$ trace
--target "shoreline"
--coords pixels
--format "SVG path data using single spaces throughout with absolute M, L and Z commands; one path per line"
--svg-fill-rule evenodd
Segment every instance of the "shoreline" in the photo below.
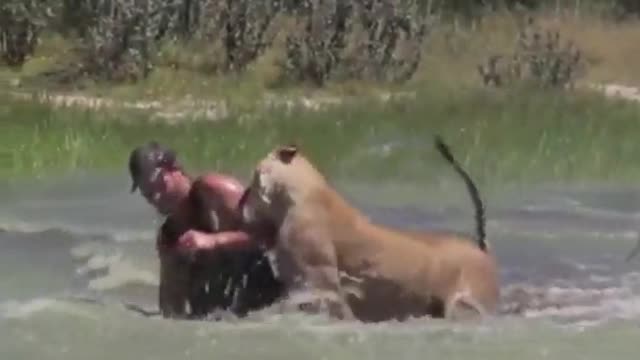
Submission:
M 171 98 L 151 100 L 139 100 L 131 101 L 121 100 L 111 97 L 84 95 L 79 92 L 75 93 L 40 91 L 7 91 L 8 96 L 15 100 L 32 101 L 58 108 L 76 108 L 94 110 L 106 109 L 125 110 L 138 110 L 152 112 L 150 120 L 159 120 L 169 124 L 175 124 L 185 121 L 199 120 L 217 122 L 230 116 L 236 111 L 225 99 L 213 100 L 196 99 L 192 96 L 188 95 L 180 99 Z M 394 99 L 416 99 L 416 91 L 380 91 L 373 95 L 344 96 L 330 95 L 279 95 L 268 91 L 251 105 L 258 111 L 282 110 L 289 112 L 298 109 L 312 112 L 326 110 L 332 107 L 343 105 L 360 100 L 377 100 L 384 103 Z
M 151 100 L 138 100 L 130 101 L 117 99 L 112 97 L 84 95 L 79 92 L 57 92 L 56 91 L 10 91 L 4 92 L 13 99 L 27 101 L 34 101 L 40 104 L 45 104 L 57 108 L 72 108 L 87 109 L 95 111 L 103 109 L 126 110 L 137 110 L 151 112 L 150 120 L 157 120 L 170 124 L 176 124 L 186 121 L 207 121 L 216 122 L 226 118 L 236 111 L 225 99 L 213 100 L 196 99 L 189 94 L 180 99 L 171 98 Z M 281 95 L 266 91 L 263 97 L 252 104 L 257 111 L 284 110 L 288 112 L 297 109 L 313 112 L 326 110 L 332 107 L 344 105 L 359 100 L 378 100 L 384 103 L 394 99 L 405 99 L 415 100 L 417 96 L 415 91 L 379 91 L 375 94 L 343 96 L 333 95 Z M 584 89 L 599 93 L 607 98 L 626 100 L 640 104 L 640 87 L 626 85 L 618 83 L 590 83 L 583 85 L 579 85 L 576 89 Z

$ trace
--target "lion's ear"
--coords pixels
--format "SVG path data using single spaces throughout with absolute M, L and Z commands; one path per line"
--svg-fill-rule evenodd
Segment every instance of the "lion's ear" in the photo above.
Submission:
M 298 152 L 298 146 L 295 144 L 289 144 L 291 145 L 284 146 L 278 149 L 277 153 L 278 159 L 282 162 L 286 164 L 289 164 Z

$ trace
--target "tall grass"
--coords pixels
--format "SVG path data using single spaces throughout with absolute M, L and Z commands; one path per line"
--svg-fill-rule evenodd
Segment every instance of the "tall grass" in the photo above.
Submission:
M 352 104 L 316 112 L 300 111 L 265 111 L 257 117 L 230 118 L 216 122 L 192 122 L 175 125 L 150 121 L 147 114 L 140 112 L 96 112 L 67 109 L 52 109 L 46 106 L 3 99 L 0 103 L 0 151 L 2 155 L 2 176 L 13 177 L 41 175 L 85 170 L 126 171 L 126 159 L 132 147 L 150 139 L 156 139 L 176 148 L 188 167 L 195 170 L 214 169 L 247 175 L 252 165 L 272 147 L 280 143 L 298 142 L 322 170 L 334 177 L 369 181 L 409 181 L 424 182 L 437 181 L 445 166 L 433 150 L 432 135 L 439 133 L 451 144 L 456 155 L 482 185 L 523 184 L 546 182 L 613 181 L 618 183 L 637 181 L 640 176 L 640 148 L 637 141 L 639 111 L 636 105 L 603 99 L 596 95 L 582 94 L 564 95 L 527 89 L 510 92 L 463 90 L 452 92 L 438 88 L 426 88 L 419 92 L 416 101 L 399 99 L 385 104 L 372 101 Z

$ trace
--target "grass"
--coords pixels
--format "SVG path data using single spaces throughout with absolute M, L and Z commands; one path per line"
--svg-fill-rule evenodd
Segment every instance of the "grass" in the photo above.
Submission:
M 6 100 L 0 102 L 1 150 L 4 167 L 0 170 L 3 177 L 33 176 L 90 169 L 125 172 L 127 155 L 133 146 L 153 138 L 176 147 L 189 168 L 238 172 L 246 176 L 254 162 L 274 145 L 295 141 L 300 144 L 322 170 L 335 177 L 378 182 L 392 181 L 424 183 L 438 181 L 446 166 L 432 149 L 432 135 L 439 133 L 451 144 L 456 155 L 482 185 L 527 184 L 546 182 L 614 181 L 618 183 L 636 181 L 640 176 L 640 167 L 633 165 L 640 155 L 637 139 L 639 109 L 635 104 L 606 100 L 597 95 L 580 93 L 562 96 L 554 93 L 523 89 L 516 92 L 461 90 L 451 93 L 437 89 L 424 89 L 418 93 L 418 101 L 396 100 L 386 104 L 371 102 L 346 105 L 318 112 L 265 112 L 256 117 L 235 118 L 217 122 L 192 122 L 174 125 L 148 121 L 148 114 L 141 112 L 95 112 L 73 109 L 55 110 L 44 105 Z
M 480 87 L 480 81 L 476 67 L 490 56 L 500 53 L 509 53 L 514 47 L 517 32 L 524 16 L 497 11 L 470 25 L 442 22 L 433 28 L 423 50 L 424 56 L 420 67 L 412 80 L 403 86 L 380 85 L 364 81 L 351 81 L 344 83 L 329 83 L 327 87 L 319 89 L 304 85 L 277 87 L 274 80 L 280 71 L 275 64 L 278 57 L 278 45 L 259 58 L 243 75 L 216 75 L 211 70 L 219 60 L 220 52 L 211 44 L 184 44 L 166 43 L 160 48 L 155 68 L 150 77 L 137 83 L 97 84 L 86 81 L 74 84 L 82 94 L 110 97 L 123 100 L 152 99 L 180 99 L 186 96 L 202 99 L 224 99 L 242 107 L 268 91 L 292 95 L 304 94 L 362 95 L 384 90 L 413 89 L 435 84 L 446 87 Z M 640 21 L 612 22 L 595 13 L 569 11 L 562 13 L 546 10 L 526 14 L 532 15 L 543 28 L 560 31 L 561 39 L 575 42 L 589 61 L 589 69 L 583 82 L 618 82 L 640 86 L 640 67 L 635 65 L 640 62 Z M 70 42 L 57 35 L 47 34 L 34 55 L 25 65 L 22 71 L 16 72 L 0 67 L 0 85 L 4 86 L 19 81 L 25 90 L 61 90 L 45 79 L 34 80 L 41 73 L 73 60 Z
M 436 28 L 430 39 L 424 60 L 416 77 L 413 81 L 418 87 L 422 84 L 436 82 L 445 86 L 454 86 L 477 87 L 479 82 L 476 66 L 486 60 L 490 55 L 501 54 L 510 54 L 514 49 L 518 28 L 524 17 L 499 12 L 489 15 L 471 28 L 459 26 L 454 24 L 444 24 Z M 576 16 L 572 13 L 558 14 L 548 11 L 543 11 L 531 14 L 541 28 L 559 32 L 561 42 L 572 41 L 582 52 L 588 62 L 588 70 L 580 84 L 613 82 L 636 86 L 640 86 L 640 67 L 634 65 L 640 62 L 640 44 L 637 40 L 640 35 L 640 21 L 631 21 L 615 23 L 594 14 L 586 13 Z
M 124 100 L 159 99 L 165 103 L 190 95 L 196 99 L 229 100 L 234 108 L 227 119 L 215 122 L 201 121 L 172 124 L 152 122 L 150 113 L 119 110 L 93 111 L 76 108 L 57 109 L 0 95 L 0 176 L 11 178 L 27 177 L 89 169 L 124 172 L 128 154 L 133 146 L 153 138 L 169 144 L 179 150 L 188 167 L 195 169 L 217 169 L 246 175 L 257 159 L 278 143 L 297 141 L 322 169 L 335 177 L 365 180 L 369 182 L 402 181 L 420 183 L 437 181 L 445 166 L 432 149 L 431 136 L 439 132 L 451 144 L 456 155 L 482 185 L 527 184 L 545 182 L 576 182 L 587 181 L 631 183 L 640 179 L 640 167 L 634 165 L 640 154 L 635 135 L 639 130 L 637 105 L 582 92 L 568 93 L 522 89 L 499 91 L 481 88 L 476 66 L 492 54 L 506 52 L 512 49 L 517 27 L 517 17 L 498 13 L 469 28 L 448 24 L 440 24 L 430 36 L 421 66 L 413 80 L 402 86 L 382 86 L 359 81 L 330 85 L 322 90 L 299 86 L 275 90 L 269 85 L 273 70 L 269 53 L 247 73 L 238 77 L 206 75 L 189 69 L 203 65 L 202 54 L 185 52 L 180 48 L 167 48 L 164 57 L 192 64 L 178 70 L 161 65 L 148 80 L 134 84 L 85 84 L 81 94 L 106 96 Z M 551 13 L 539 13 L 538 22 L 560 30 L 563 39 L 573 39 L 592 62 L 584 82 L 612 81 L 640 85 L 640 67 L 630 65 L 640 62 L 639 21 L 614 25 L 588 15 L 559 17 Z M 254 102 L 268 90 L 291 95 L 333 94 L 338 96 L 371 94 L 381 90 L 414 90 L 417 94 L 415 100 L 400 99 L 385 103 L 361 96 L 356 102 L 316 112 L 257 109 Z M 19 73 L 0 68 L 0 86 L 19 78 L 25 90 L 57 90 L 47 83 L 28 83 L 28 79 L 60 62 L 68 55 L 69 47 L 63 38 L 47 37 L 34 56 Z
M 280 70 L 275 65 L 277 51 L 268 52 L 254 63 L 246 73 L 239 75 L 217 75 L 209 71 L 219 56 L 209 44 L 185 44 L 166 43 L 161 49 L 156 66 L 148 79 L 136 83 L 106 84 L 86 81 L 62 88 L 37 75 L 73 59 L 70 42 L 57 35 L 46 35 L 34 55 L 19 72 L 0 67 L 0 88 L 9 88 L 18 83 L 16 90 L 33 90 L 66 91 L 130 101 L 141 100 L 161 100 L 168 103 L 187 97 L 198 100 L 224 100 L 233 108 L 248 109 L 267 92 L 296 96 L 301 95 L 370 95 L 381 91 L 410 90 L 436 86 L 447 88 L 453 91 L 462 88 L 477 88 L 481 86 L 476 67 L 491 55 L 508 53 L 513 50 L 519 23 L 523 17 L 497 11 L 471 26 L 444 22 L 434 27 L 423 50 L 423 60 L 413 80 L 401 86 L 382 85 L 364 81 L 351 81 L 340 83 L 329 83 L 325 88 L 319 89 L 304 85 L 277 87 L 274 82 Z M 533 14 L 538 23 L 547 29 L 558 30 L 563 41 L 572 40 L 582 50 L 589 63 L 589 68 L 581 83 L 617 82 L 632 85 L 640 85 L 640 67 L 635 65 L 640 62 L 640 21 L 613 23 L 595 14 L 583 13 L 578 16 L 573 12 L 559 14 L 551 11 L 540 11 Z
M 160 48 L 154 69 L 147 78 L 136 82 L 109 83 L 105 82 L 97 83 L 89 79 L 82 79 L 72 84 L 59 84 L 43 74 L 74 62 L 74 56 L 70 42 L 56 34 L 45 34 L 36 52 L 19 71 L 0 66 L 0 87 L 20 91 L 47 91 L 59 93 L 78 93 L 89 96 L 103 97 L 123 101 L 139 101 L 162 100 L 171 102 L 188 98 L 196 100 L 223 100 L 235 108 L 245 109 L 251 106 L 267 92 L 286 96 L 339 95 L 369 95 L 398 88 L 397 86 L 383 85 L 362 81 L 351 81 L 339 83 L 329 83 L 325 88 L 317 88 L 307 84 L 298 84 L 294 86 L 275 86 L 280 70 L 275 64 L 275 51 L 269 51 L 248 67 L 246 72 L 239 74 L 217 74 L 205 68 L 214 64 L 216 59 L 211 60 L 211 65 L 204 57 L 211 55 L 208 51 L 202 52 L 209 44 L 205 43 L 185 44 L 166 43 Z

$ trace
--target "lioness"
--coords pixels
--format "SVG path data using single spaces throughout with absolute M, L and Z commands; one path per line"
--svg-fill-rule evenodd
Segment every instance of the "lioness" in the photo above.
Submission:
M 476 317 L 495 312 L 499 294 L 496 265 L 485 240 L 483 208 L 476 187 L 452 156 L 447 146 L 437 136 L 436 144 L 439 151 L 464 179 L 474 201 L 478 231 L 477 246 L 467 239 L 452 234 L 399 230 L 373 223 L 363 214 L 347 202 L 327 181 L 295 145 L 278 147 L 261 160 L 255 169 L 249 186 L 240 201 L 243 217 L 247 223 L 270 224 L 278 231 L 273 248 L 276 260 L 276 271 L 291 293 L 307 286 L 316 290 L 321 304 L 328 307 L 329 314 L 334 318 L 353 319 L 369 322 L 425 316 L 452 318 Z

